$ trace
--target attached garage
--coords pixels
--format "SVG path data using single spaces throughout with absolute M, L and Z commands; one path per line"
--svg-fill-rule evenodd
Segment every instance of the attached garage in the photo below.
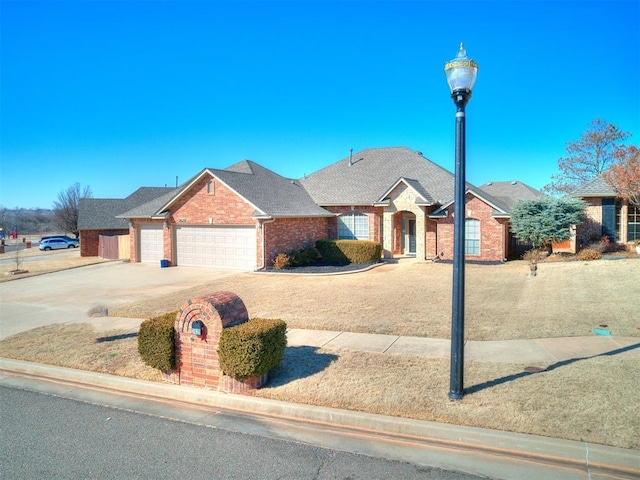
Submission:
M 177 265 L 182 266 L 214 267 L 235 269 L 254 270 L 257 264 L 256 255 L 256 230 L 254 226 L 184 226 L 176 228 L 176 241 Z
M 164 258 L 163 235 L 163 229 L 161 225 L 140 225 L 140 261 L 146 263 L 158 263 Z

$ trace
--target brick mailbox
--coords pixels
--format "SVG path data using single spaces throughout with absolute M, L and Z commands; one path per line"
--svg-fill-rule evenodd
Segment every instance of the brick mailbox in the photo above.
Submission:
M 184 385 L 239 393 L 261 387 L 267 380 L 267 376 L 239 381 L 225 375 L 221 370 L 218 357 L 218 346 L 222 330 L 248 321 L 247 309 L 242 300 L 232 292 L 221 291 L 185 302 L 177 313 L 175 325 L 176 371 L 165 373 L 165 378 L 170 382 Z

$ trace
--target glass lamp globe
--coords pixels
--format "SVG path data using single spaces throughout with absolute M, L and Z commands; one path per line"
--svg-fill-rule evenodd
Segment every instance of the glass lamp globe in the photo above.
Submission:
M 463 43 L 462 42 L 456 58 L 445 64 L 445 71 L 450 90 L 452 94 L 458 91 L 464 91 L 470 93 L 475 83 L 478 70 L 478 64 L 467 56 Z

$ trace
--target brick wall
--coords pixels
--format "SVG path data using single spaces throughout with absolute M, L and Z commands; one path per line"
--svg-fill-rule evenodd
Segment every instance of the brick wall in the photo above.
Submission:
M 425 257 L 430 260 L 433 259 L 440 254 L 437 241 L 438 240 L 438 236 L 437 232 L 438 228 L 438 222 L 432 219 L 426 218 L 425 237 Z
M 79 237 L 80 239 L 80 256 L 85 257 L 98 256 L 99 252 L 99 240 L 100 230 L 82 230 Z
M 466 218 L 472 218 L 480 221 L 480 255 L 466 255 L 467 261 L 502 261 L 506 256 L 507 219 L 496 219 L 492 217 L 493 208 L 473 195 L 467 193 L 466 200 Z M 442 260 L 453 260 L 453 214 L 437 222 L 437 253 L 443 253 Z
M 187 192 L 183 194 L 171 208 L 169 222 L 170 224 L 189 225 L 256 225 L 256 221 L 253 217 L 254 207 L 220 182 L 207 176 L 198 182 Z M 213 194 L 209 194 L 207 183 L 213 180 Z
M 273 222 L 263 224 L 266 259 L 266 266 L 271 266 L 274 259 L 279 253 L 287 253 L 314 246 L 316 240 L 328 238 L 329 222 L 330 218 L 323 217 L 319 218 L 281 218 L 277 219 Z
M 585 219 L 583 223 L 576 228 L 576 237 L 579 244 L 588 244 L 591 237 L 601 237 L 602 233 L 602 198 L 585 198 L 584 200 L 587 205 L 585 212 Z

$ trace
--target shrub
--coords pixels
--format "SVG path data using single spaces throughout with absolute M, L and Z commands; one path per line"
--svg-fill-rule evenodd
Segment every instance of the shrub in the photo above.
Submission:
M 310 264 L 315 263 L 318 259 L 319 254 L 317 249 L 314 247 L 310 247 L 300 251 L 300 252 L 302 259 L 303 264 L 307 264 L 306 265 Z
M 281 253 L 276 256 L 273 263 L 274 269 L 278 270 L 284 268 L 305 266 L 316 262 L 318 258 L 318 251 L 313 247 L 290 252 L 289 254 Z
M 316 241 L 316 247 L 323 259 L 325 263 L 334 264 L 363 263 L 375 262 L 379 261 L 381 254 L 381 244 L 378 242 L 358 240 L 347 240 L 325 239 Z
M 273 262 L 273 265 L 274 269 L 278 270 L 289 267 L 291 263 L 289 255 L 285 254 L 286 253 L 281 253 L 276 256 L 276 257 Z
M 151 367 L 164 371 L 174 370 L 175 365 L 174 325 L 177 312 L 172 312 L 161 316 L 152 318 L 141 323 L 138 335 L 138 351 L 144 363 Z
M 302 254 L 301 255 L 300 251 L 292 251 L 289 255 L 289 266 L 294 267 L 296 267 L 304 265 Z
M 251 319 L 249 321 L 233 327 L 223 329 L 219 339 L 218 354 L 220 366 L 223 372 L 235 379 L 240 380 L 252 377 L 260 377 L 278 366 L 283 358 L 286 345 L 286 323 L 278 319 Z
M 584 248 L 586 249 L 583 249 L 579 252 L 578 253 L 576 257 L 578 260 L 585 261 L 601 259 L 603 255 L 599 252 L 595 250 L 588 248 Z
M 621 245 L 611 241 L 608 235 L 604 235 L 604 236 L 596 238 L 592 242 L 588 244 L 587 248 L 595 251 L 601 253 L 615 252 L 621 250 Z

